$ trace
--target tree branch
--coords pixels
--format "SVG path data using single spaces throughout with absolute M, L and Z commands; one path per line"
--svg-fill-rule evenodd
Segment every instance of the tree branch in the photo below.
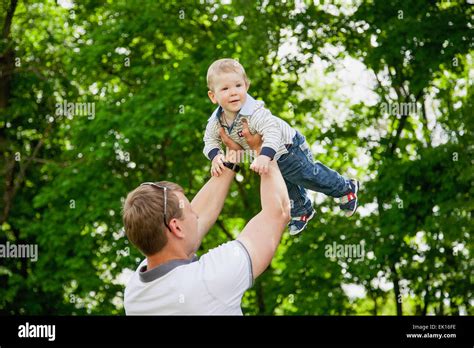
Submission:
M 105 64 L 101 64 L 101 66 L 105 72 L 109 73 L 108 74 L 113 76 L 119 78 L 120 81 L 129 87 L 133 87 L 134 85 L 133 83 L 128 81 L 121 76 L 117 73 L 109 66 Z
M 389 157 L 393 156 L 394 153 L 398 143 L 400 137 L 406 123 L 407 118 L 409 117 L 405 116 L 402 116 L 398 125 L 397 132 L 395 136 L 389 146 L 388 153 L 391 156 Z
M 422 100 L 421 105 L 422 103 L 422 114 L 424 122 L 422 122 L 424 126 L 425 131 L 422 133 L 424 133 L 425 141 L 426 141 L 428 146 L 431 146 L 432 140 L 431 136 L 431 132 L 428 127 L 428 123 L 425 104 L 425 99 L 423 96 Z
M 11 208 L 12 200 L 12 195 L 14 184 L 14 177 L 13 172 L 14 174 L 15 161 L 14 157 L 10 157 L 12 158 L 6 163 L 5 174 L 5 182 L 4 180 L 5 190 L 3 196 L 4 205 L 3 210 L 2 216 L 0 216 L 0 225 L 4 223 L 7 219 L 9 212 Z
M 52 160 L 45 159 L 41 158 L 36 158 L 30 157 L 29 159 L 33 162 L 37 163 L 48 164 L 54 164 L 64 168 L 68 167 L 71 164 L 66 162 L 59 163 Z
M 230 240 L 236 239 L 232 236 L 232 235 L 226 228 L 223 222 L 219 219 L 215 222 L 228 238 Z
M 13 156 L 7 167 L 6 177 L 5 184 L 5 191 L 3 197 L 4 203 L 4 207 L 2 215 L 0 218 L 0 224 L 3 224 L 8 218 L 13 202 L 13 200 L 25 179 L 26 172 L 32 162 L 34 158 L 36 158 L 39 151 L 42 147 L 50 132 L 52 128 L 52 123 L 50 123 L 46 129 L 42 137 L 38 142 L 35 147 L 31 156 L 25 161 L 24 165 L 20 164 L 20 170 L 17 176 L 14 179 L 15 160 Z
M 10 4 L 10 6 L 7 12 L 4 25 L 2 32 L 3 39 L 7 39 L 10 35 L 11 30 L 11 26 L 13 18 L 17 5 L 18 0 L 12 0 Z
M 382 84 L 376 72 L 372 69 L 372 73 L 373 72 L 375 77 L 377 81 L 377 83 L 380 88 L 383 92 L 383 95 L 382 95 L 385 100 L 386 103 L 389 104 L 390 104 L 390 102 L 387 97 L 387 93 L 388 94 L 385 89 L 382 85 Z

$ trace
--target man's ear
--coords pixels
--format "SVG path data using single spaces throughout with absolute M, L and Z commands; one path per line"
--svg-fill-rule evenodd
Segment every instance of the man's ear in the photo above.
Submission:
M 217 104 L 217 100 L 213 91 L 209 90 L 208 92 L 208 96 L 211 101 L 213 104 Z
M 180 238 L 184 238 L 184 234 L 180 225 L 178 219 L 174 218 L 175 219 L 171 219 L 169 223 L 170 229 L 170 231 L 169 232 L 173 234 L 177 237 Z
M 250 85 L 250 81 L 246 83 L 246 91 L 248 92 Z

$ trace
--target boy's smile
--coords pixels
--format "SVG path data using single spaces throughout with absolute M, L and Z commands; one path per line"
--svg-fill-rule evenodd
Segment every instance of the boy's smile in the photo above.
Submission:
M 214 104 L 218 104 L 223 108 L 227 118 L 234 118 L 243 106 L 246 100 L 246 96 L 249 86 L 240 74 L 233 72 L 223 73 L 216 77 L 213 85 L 213 89 L 208 92 L 209 97 Z

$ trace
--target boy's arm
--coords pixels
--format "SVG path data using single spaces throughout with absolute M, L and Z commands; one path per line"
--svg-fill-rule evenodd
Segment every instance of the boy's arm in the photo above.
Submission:
M 278 119 L 274 116 L 266 109 L 262 108 L 255 113 L 252 117 L 254 127 L 258 133 L 262 135 L 264 140 L 259 155 L 252 163 L 250 167 L 251 169 L 260 174 L 266 174 L 268 171 L 270 162 L 274 157 L 282 143 L 282 131 Z
M 270 111 L 264 108 L 262 108 L 255 113 L 252 118 L 254 127 L 258 133 L 262 135 L 264 140 L 262 145 L 262 149 L 259 155 L 264 155 L 272 159 L 278 150 L 281 145 L 282 137 L 281 132 L 281 128 L 276 117 L 272 115 Z
M 217 154 L 222 153 L 222 143 L 219 134 L 219 127 L 214 120 L 210 120 L 207 125 L 206 128 L 203 140 L 204 142 L 204 146 L 203 153 L 208 159 L 212 161 Z

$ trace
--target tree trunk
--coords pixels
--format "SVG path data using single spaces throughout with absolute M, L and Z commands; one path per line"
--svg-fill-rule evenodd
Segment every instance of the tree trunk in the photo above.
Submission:
M 17 6 L 17 0 L 12 0 L 8 9 L 5 15 L 4 25 L 2 29 L 2 39 L 5 44 L 3 52 L 0 52 L 0 112 L 3 113 L 8 108 L 11 92 L 11 79 L 14 69 L 14 58 L 13 43 L 10 36 L 13 17 Z M 4 128 L 0 128 L 0 154 L 1 158 L 0 162 L 2 166 L 0 170 L 1 177 L 6 178 L 2 183 L 2 192 L 3 206 L 1 210 L 0 220 L 0 224 L 6 221 L 11 204 L 11 198 L 10 194 L 12 187 L 13 171 L 15 162 L 13 158 L 6 158 L 14 155 L 8 153 L 8 144 Z
M 261 281 L 256 283 L 256 293 L 258 309 L 259 309 L 258 313 L 259 315 L 263 315 L 266 314 L 265 311 L 266 308 L 265 307 L 264 297 L 263 288 L 261 282 Z
M 0 109 L 5 109 L 8 105 L 10 94 L 10 89 L 11 77 L 13 73 L 14 67 L 14 59 L 13 44 L 10 37 L 11 30 L 11 26 L 14 14 L 17 4 L 17 0 L 12 0 L 8 9 L 5 17 L 4 26 L 2 30 L 2 38 L 5 43 L 5 50 L 0 53 Z
M 391 268 L 392 275 L 392 279 L 394 284 L 394 290 L 396 305 L 397 312 L 397 316 L 401 316 L 403 315 L 401 297 L 398 274 L 396 270 L 395 265 L 392 265 Z
M 374 303 L 373 311 L 373 315 L 376 316 L 378 315 L 378 310 L 377 295 L 376 293 L 370 292 L 370 296 L 372 299 Z
M 428 291 L 427 291 L 424 297 L 424 304 L 423 309 L 421 314 L 422 316 L 426 316 L 427 312 L 427 310 L 429 303 L 429 295 Z
M 423 309 L 421 314 L 422 316 L 426 316 L 429 303 L 430 295 L 429 291 L 429 287 L 428 283 L 430 279 L 430 274 L 428 271 L 425 281 L 427 284 L 426 292 L 424 298 L 424 304 Z

